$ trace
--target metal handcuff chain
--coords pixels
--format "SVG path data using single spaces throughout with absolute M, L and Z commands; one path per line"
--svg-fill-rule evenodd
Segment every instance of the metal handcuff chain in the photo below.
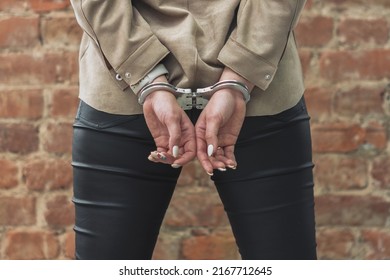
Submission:
M 143 105 L 147 96 L 156 91 L 162 90 L 170 92 L 175 96 L 179 104 L 183 110 L 190 110 L 194 108 L 199 109 L 204 109 L 207 104 L 209 100 L 216 91 L 227 88 L 233 89 L 237 90 L 241 92 L 246 103 L 250 101 L 250 95 L 248 87 L 244 84 L 240 82 L 233 80 L 225 80 L 217 83 L 209 87 L 201 88 L 197 89 L 194 91 L 188 88 L 179 88 L 172 85 L 168 83 L 161 82 L 148 84 L 140 90 L 138 97 L 138 101 L 140 105 Z

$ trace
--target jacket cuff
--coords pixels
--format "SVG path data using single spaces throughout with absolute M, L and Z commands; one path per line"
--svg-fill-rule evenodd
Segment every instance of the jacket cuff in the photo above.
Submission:
M 116 78 L 119 82 L 124 82 L 128 85 L 132 85 L 136 86 L 143 78 L 147 76 L 165 56 L 169 54 L 169 50 L 154 36 L 148 40 L 121 65 L 114 71 L 117 73 Z
M 274 65 L 247 49 L 232 38 L 229 38 L 225 45 L 219 54 L 218 59 L 221 63 L 230 68 L 237 73 L 261 89 L 266 90 L 269 86 L 273 79 L 277 70 L 277 66 Z
M 157 66 L 152 69 L 149 73 L 136 84 L 130 86 L 133 92 L 134 92 L 137 96 L 140 91 L 143 88 L 147 85 L 151 83 L 158 77 L 164 75 L 168 75 L 168 71 L 164 65 L 162 64 L 158 64 Z

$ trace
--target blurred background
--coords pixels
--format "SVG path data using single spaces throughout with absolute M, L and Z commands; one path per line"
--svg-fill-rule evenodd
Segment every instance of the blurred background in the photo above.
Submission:
M 320 259 L 390 259 L 390 161 L 388 139 L 390 124 L 390 11 L 390 0 L 308 0 L 296 32 L 307 86 L 306 98 L 311 117 L 315 167 L 318 255 Z M 73 259 L 74 247 L 72 190 L 71 149 L 72 124 L 78 102 L 78 49 L 81 31 L 75 21 L 69 0 L 0 0 L 0 259 Z M 154 258 L 159 259 L 238 259 L 239 255 L 228 222 L 213 183 L 194 161 L 184 168 L 162 229 Z

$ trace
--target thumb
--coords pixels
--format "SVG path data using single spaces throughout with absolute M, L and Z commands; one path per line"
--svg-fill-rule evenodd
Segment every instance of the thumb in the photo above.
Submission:
M 220 127 L 221 121 L 219 121 L 215 118 L 212 118 L 214 119 L 208 121 L 207 124 L 205 133 L 205 137 L 207 144 L 207 153 L 209 157 L 214 155 L 217 149 L 218 145 L 218 134 Z
M 169 150 L 170 148 L 172 154 L 174 158 L 178 157 L 179 153 L 179 147 L 181 139 L 181 129 L 180 124 L 181 122 L 179 118 L 178 119 L 177 121 L 173 121 L 166 124 L 169 134 Z

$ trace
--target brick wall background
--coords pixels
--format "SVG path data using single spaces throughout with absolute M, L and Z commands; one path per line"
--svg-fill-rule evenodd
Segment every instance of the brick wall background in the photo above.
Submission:
M 296 33 L 299 42 L 307 87 L 307 102 L 312 118 L 312 127 L 316 182 L 316 205 L 318 232 L 318 254 L 321 259 L 390 259 L 390 160 L 388 142 L 390 119 L 390 51 L 390 0 L 309 0 Z M 74 216 L 73 206 L 70 201 L 72 194 L 72 173 L 70 163 L 72 124 L 77 104 L 78 68 L 77 64 L 78 48 L 81 31 L 76 23 L 68 0 L 0 0 L 0 259 L 73 259 L 74 249 L 72 225 Z M 184 169 L 165 221 L 155 255 L 159 259 L 232 259 L 239 258 L 223 208 L 209 178 L 195 162 Z

